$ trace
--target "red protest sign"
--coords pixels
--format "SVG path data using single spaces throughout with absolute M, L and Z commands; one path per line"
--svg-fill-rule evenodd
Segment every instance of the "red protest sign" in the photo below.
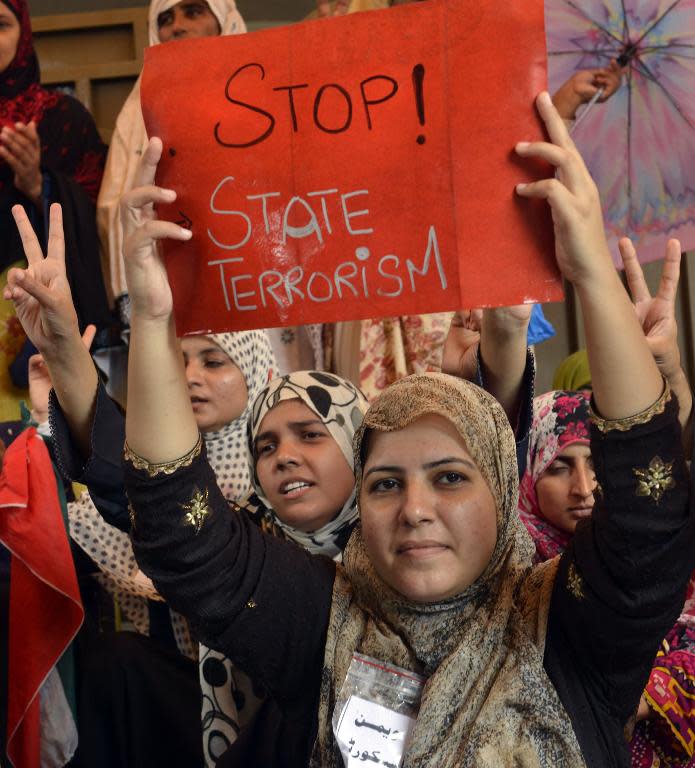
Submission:
M 147 50 L 142 85 L 143 110 L 149 134 L 161 137 L 165 145 L 157 183 L 178 190 L 176 204 L 162 209 L 161 216 L 190 224 L 194 234 L 191 242 L 164 244 L 179 332 L 216 331 L 420 313 L 467 307 L 557 299 L 560 295 L 547 205 L 514 197 L 514 184 L 534 177 L 513 156 L 515 142 L 542 137 L 532 100 L 545 85 L 545 48 L 542 0 L 498 4 L 495 0 L 429 0 L 391 9 L 299 24 L 240 36 L 184 41 Z

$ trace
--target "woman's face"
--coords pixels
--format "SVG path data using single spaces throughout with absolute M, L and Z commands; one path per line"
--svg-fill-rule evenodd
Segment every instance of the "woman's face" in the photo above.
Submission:
M 360 495 L 360 515 L 363 538 L 372 563 L 382 579 L 399 593 L 415 602 L 434 602 L 459 594 L 483 573 L 495 548 L 497 533 L 495 499 L 455 427 L 443 416 L 426 414 L 404 429 L 392 432 L 375 432 L 371 435 Z
M 257 477 L 264 494 L 279 519 L 286 524 L 301 531 L 310 532 L 320 529 L 336 516 L 349 498 L 354 488 L 354 475 L 342 451 L 324 424 L 312 410 L 299 399 L 283 400 L 267 413 L 260 424 L 254 445 Z
M 242 373 L 222 349 L 209 338 L 204 336 L 192 336 L 181 339 L 187 382 L 192 405 L 199 430 L 204 433 L 217 431 L 241 415 L 246 407 L 248 396 L 246 384 Z
M 20 25 L 15 15 L 5 4 L 0 2 L 0 73 L 5 71 L 12 62 L 16 53 L 20 36 Z
M 572 535 L 578 522 L 591 514 L 594 502 L 593 494 L 597 485 L 589 445 L 575 443 L 565 448 L 548 467 L 538 480 L 535 487 L 540 511 L 544 518 L 557 528 Z
M 203 37 L 219 35 L 221 31 L 218 21 L 205 0 L 183 0 L 172 7 L 158 15 L 157 20 L 159 40 L 163 43 L 171 40 L 182 39 L 188 37 Z

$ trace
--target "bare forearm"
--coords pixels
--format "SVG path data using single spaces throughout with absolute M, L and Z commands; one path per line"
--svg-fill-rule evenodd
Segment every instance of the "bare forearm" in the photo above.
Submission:
M 512 426 L 517 422 L 522 383 L 526 365 L 527 335 L 527 322 L 520 322 L 512 324 L 502 322 L 487 310 L 483 316 L 481 331 L 480 354 L 486 388 L 501 404 Z
M 98 381 L 98 375 L 90 354 L 77 332 L 74 338 L 67 338 L 49 348 L 42 350 L 44 359 L 49 371 L 54 390 L 74 440 L 84 458 L 91 454 L 91 434 Z
M 591 371 L 594 398 L 601 416 L 607 419 L 621 419 L 643 411 L 659 398 L 663 387 L 661 375 L 646 343 L 642 329 L 629 299 L 606 254 L 605 268 L 595 271 L 592 277 L 575 284 L 582 309 Z
M 134 313 L 131 319 L 131 330 L 128 379 L 128 406 L 126 418 L 126 438 L 132 451 L 153 464 L 172 461 L 188 453 L 198 440 L 198 430 L 191 406 L 186 383 L 182 357 L 176 337 L 173 316 L 168 321 L 144 319 Z

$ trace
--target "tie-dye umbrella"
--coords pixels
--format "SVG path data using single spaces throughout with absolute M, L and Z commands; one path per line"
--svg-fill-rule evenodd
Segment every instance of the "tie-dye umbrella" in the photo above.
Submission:
M 642 262 L 663 257 L 665 241 L 672 236 L 680 239 L 684 250 L 695 249 L 695 0 L 546 0 L 546 22 L 551 93 L 578 70 L 606 67 L 613 58 L 627 70 L 621 88 L 604 104 L 592 106 L 577 124 L 573 136 L 597 184 L 602 197 L 608 234 L 618 264 L 616 241 L 626 234 L 635 241 Z

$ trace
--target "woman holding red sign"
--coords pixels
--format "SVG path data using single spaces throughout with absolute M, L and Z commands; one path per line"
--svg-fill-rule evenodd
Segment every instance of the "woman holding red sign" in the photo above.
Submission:
M 131 406 L 127 421 L 129 490 L 135 513 L 135 548 L 142 565 L 173 603 L 194 619 L 208 643 L 222 649 L 248 674 L 273 690 L 298 719 L 304 739 L 286 738 L 295 751 L 276 764 L 339 765 L 341 751 L 335 707 L 355 650 L 429 678 L 405 755 L 405 765 L 485 765 L 518 763 L 532 765 L 626 765 L 623 732 L 635 712 L 654 649 L 676 616 L 691 566 L 692 528 L 676 407 L 656 368 L 630 303 L 614 271 L 605 242 L 597 192 L 547 94 L 537 102 L 554 143 L 519 144 L 521 157 L 542 157 L 558 167 L 560 177 L 518 187 L 519 195 L 548 198 L 555 218 L 559 266 L 576 287 L 583 308 L 593 375 L 595 409 L 594 454 L 604 498 L 592 528 L 576 535 L 573 549 L 551 567 L 531 569 L 531 546 L 516 515 L 516 472 L 511 438 L 495 405 L 477 391 L 444 378 L 413 377 L 385 392 L 368 413 L 356 445 L 361 526 L 348 545 L 342 569 L 279 546 L 224 517 L 190 417 L 185 414 L 185 389 L 179 386 L 166 340 L 173 334 L 170 294 L 162 268 L 145 254 L 152 237 L 190 238 L 190 233 L 171 223 L 150 221 L 132 238 L 127 264 L 134 307 L 131 349 Z M 209 564 L 216 581 L 178 583 L 172 577 L 178 559 Z M 657 494 L 640 495 L 633 467 L 644 470 Z M 172 192 L 142 189 L 138 202 L 171 199 Z M 186 529 L 181 508 L 196 516 L 198 533 Z M 175 424 L 155 414 L 166 408 L 182 414 Z M 649 471 L 657 456 L 668 470 L 663 477 Z M 659 502 L 660 533 L 648 525 Z M 168 370 L 173 384 L 162 399 L 162 381 Z M 671 567 L 666 575 L 660 567 L 667 549 Z M 213 562 L 235 562 L 223 573 Z
M 163 266 L 151 247 L 158 238 L 190 239 L 191 233 L 172 223 L 150 218 L 129 238 L 126 249 L 129 290 L 133 306 L 125 473 L 133 512 L 133 542 L 139 562 L 171 604 L 190 618 L 206 644 L 223 652 L 277 701 L 287 717 L 271 765 L 337 766 L 355 761 L 394 766 L 626 766 L 625 741 L 656 646 L 677 615 L 692 566 L 693 527 L 676 404 L 655 365 L 630 302 L 614 270 L 606 243 L 597 191 L 547 93 L 537 99 L 552 142 L 516 145 L 521 158 L 542 158 L 558 168 L 558 177 L 517 186 L 519 196 L 548 199 L 554 215 L 559 267 L 575 287 L 582 306 L 594 384 L 593 450 L 602 492 L 592 528 L 578 532 L 568 553 L 544 566 L 532 568 L 532 545 L 516 512 L 518 484 L 513 436 L 500 405 L 476 386 L 442 375 L 408 377 L 385 391 L 369 410 L 354 442 L 360 521 L 347 546 L 342 567 L 264 534 L 240 515 L 231 515 L 205 457 L 175 345 L 171 294 Z M 127 201 L 133 206 L 174 200 L 174 193 L 154 187 L 152 166 Z M 153 142 L 145 160 L 156 161 L 160 147 Z M 59 211 L 53 222 L 59 242 Z M 644 480 L 651 493 L 638 492 Z

